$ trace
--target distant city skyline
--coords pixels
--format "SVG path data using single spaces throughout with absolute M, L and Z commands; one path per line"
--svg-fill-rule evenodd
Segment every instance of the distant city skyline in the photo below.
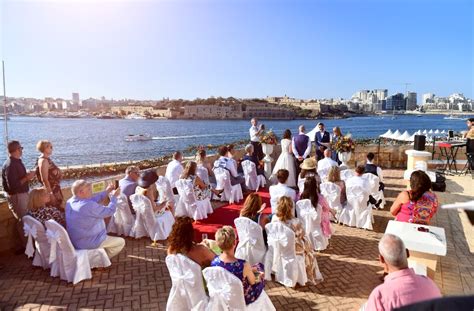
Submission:
M 388 94 L 405 93 L 405 83 L 411 83 L 407 90 L 417 92 L 419 103 L 423 93 L 434 93 L 440 96 L 461 93 L 470 98 L 474 96 L 473 3 L 467 0 L 361 1 L 256 1 L 240 0 L 223 2 L 213 1 L 102 1 L 98 2 L 86 1 L 19 1 L 5 0 L 0 3 L 1 35 L 0 50 L 6 65 L 7 96 L 43 98 L 51 96 L 69 99 L 73 93 L 80 93 L 81 98 L 100 98 L 156 100 L 164 97 L 190 99 L 214 96 L 247 98 L 286 95 L 296 98 L 349 98 L 359 90 L 388 89 Z

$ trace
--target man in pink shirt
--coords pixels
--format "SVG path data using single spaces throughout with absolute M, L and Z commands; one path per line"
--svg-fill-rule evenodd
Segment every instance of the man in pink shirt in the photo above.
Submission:
M 366 311 L 377 310 L 392 310 L 399 307 L 422 301 L 441 297 L 440 291 L 434 282 L 430 279 L 424 276 L 418 275 L 408 266 L 407 258 L 409 254 L 400 238 L 392 234 L 385 234 L 379 242 L 379 260 L 385 266 L 385 270 L 389 273 L 385 278 L 384 283 L 376 287 L 370 295 L 366 304 L 361 309 Z

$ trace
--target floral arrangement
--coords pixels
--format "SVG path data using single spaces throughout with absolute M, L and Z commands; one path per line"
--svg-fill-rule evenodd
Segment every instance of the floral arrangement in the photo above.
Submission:
M 337 152 L 353 152 L 355 149 L 355 142 L 352 140 L 351 135 L 346 135 L 348 136 L 344 136 L 336 141 L 336 142 L 331 144 L 331 149 L 336 151 Z
M 278 141 L 278 139 L 274 132 L 271 130 L 270 130 L 267 132 L 265 131 L 259 136 L 261 143 L 272 145 L 277 145 Z

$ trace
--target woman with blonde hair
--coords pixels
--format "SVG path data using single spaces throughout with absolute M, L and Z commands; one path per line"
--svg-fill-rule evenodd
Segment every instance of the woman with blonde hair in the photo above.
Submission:
M 255 301 L 260 295 L 264 289 L 265 285 L 264 276 L 264 269 L 262 263 L 252 266 L 244 260 L 235 258 L 236 236 L 234 229 L 230 226 L 224 226 L 216 232 L 216 243 L 222 251 L 221 255 L 215 257 L 210 266 L 220 266 L 233 274 L 242 281 L 245 301 L 247 305 Z M 255 277 L 257 273 L 259 277 Z
M 27 209 L 28 208 L 27 215 L 31 216 L 42 223 L 44 225 L 45 221 L 52 219 L 59 223 L 64 227 L 66 227 L 65 219 L 63 214 L 60 210 L 55 207 L 47 206 L 50 201 L 50 195 L 45 188 L 38 188 L 33 190 L 29 193 Z
M 323 280 L 322 274 L 320 273 L 315 252 L 311 244 L 307 238 L 305 231 L 300 220 L 294 216 L 294 211 L 293 200 L 285 195 L 279 198 L 277 205 L 277 212 L 272 218 L 272 222 L 279 222 L 290 228 L 295 234 L 295 248 L 296 254 L 304 256 L 307 276 L 308 280 L 314 284 L 315 284 Z
M 36 176 L 38 180 L 45 188 L 49 194 L 51 199 L 48 205 L 55 207 L 62 208 L 63 197 L 60 184 L 61 178 L 61 171 L 50 158 L 53 151 L 53 147 L 52 143 L 46 140 L 40 140 L 36 146 L 37 149 L 41 154 L 37 160 L 36 165 Z
M 215 183 L 215 178 L 214 173 L 212 169 L 212 165 L 208 162 L 206 160 L 206 150 L 202 148 L 200 148 L 197 152 L 195 158 L 195 160 L 197 164 L 197 168 L 203 167 L 207 172 L 207 183 L 210 183 L 212 179 Z M 206 179 L 202 181 L 206 183 Z
M 335 127 L 333 128 L 333 132 L 331 136 L 331 145 L 336 144 L 343 136 L 340 127 Z M 333 150 L 332 149 L 331 158 L 335 161 L 340 165 L 341 163 L 338 158 L 338 156 L 337 151 Z
M 327 181 L 335 184 L 339 186 L 341 190 L 340 201 L 340 203 L 344 205 L 345 204 L 347 200 L 345 183 L 340 177 L 340 168 L 337 166 L 332 166 L 329 171 L 328 174 Z

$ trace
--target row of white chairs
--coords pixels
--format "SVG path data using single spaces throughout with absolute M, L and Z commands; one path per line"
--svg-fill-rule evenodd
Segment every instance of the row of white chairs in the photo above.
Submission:
M 110 259 L 103 248 L 79 250 L 75 249 L 70 240 L 68 233 L 62 226 L 52 219 L 45 222 L 46 230 L 41 222 L 26 214 L 22 219 L 24 226 L 25 235 L 28 239 L 25 254 L 29 257 L 34 257 L 33 261 L 33 265 L 46 269 L 50 269 L 50 275 L 75 284 L 81 281 L 92 277 L 91 270 L 93 268 L 107 267 L 111 265 Z

